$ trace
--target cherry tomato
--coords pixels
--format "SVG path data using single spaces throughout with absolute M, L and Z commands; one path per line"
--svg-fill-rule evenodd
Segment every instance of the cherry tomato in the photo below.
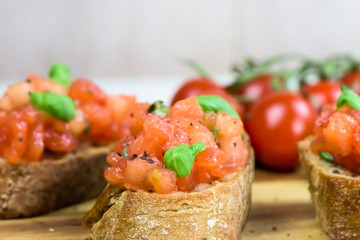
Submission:
M 262 74 L 264 75 L 259 75 L 251 80 L 251 81 L 239 87 L 235 92 L 235 94 L 241 95 L 241 96 L 246 98 L 247 99 L 243 104 L 245 108 L 246 111 L 249 111 L 256 101 L 260 99 L 269 93 L 274 92 L 274 89 L 272 85 L 272 81 L 273 75 L 271 74 Z
M 81 103 L 86 102 L 95 102 L 99 104 L 105 104 L 106 100 L 106 95 L 101 88 L 96 85 L 90 81 L 85 79 L 78 79 L 73 82 L 70 87 L 69 92 L 69 96 L 73 99 L 77 100 Z
M 351 72 L 346 75 L 341 79 L 340 80 L 341 83 L 349 87 L 359 94 L 360 92 L 360 71 L 355 71 Z
M 245 127 L 249 134 L 255 151 L 255 155 L 259 163 L 264 166 L 271 169 L 281 171 L 288 171 L 294 169 L 298 163 L 298 157 L 297 142 L 312 133 L 315 121 L 316 115 L 315 109 L 311 106 L 310 102 L 299 95 L 291 92 L 282 91 L 269 94 L 263 98 L 251 108 L 249 119 L 245 123 Z
M 315 108 L 316 110 L 320 110 L 321 107 L 325 104 L 334 104 L 336 103 L 338 98 L 341 94 L 341 89 L 339 83 L 335 82 L 326 81 L 322 81 L 315 84 L 308 85 L 304 85 L 300 90 L 303 95 L 308 99 L 309 99 L 312 104 Z
M 173 105 L 179 100 L 185 99 L 191 96 L 208 95 L 217 95 L 222 97 L 230 103 L 240 116 L 243 116 L 243 106 L 238 103 L 236 99 L 227 92 L 222 87 L 211 80 L 207 78 L 203 77 L 199 77 L 188 80 L 184 83 L 178 90 L 175 94 L 172 100 L 171 105 Z

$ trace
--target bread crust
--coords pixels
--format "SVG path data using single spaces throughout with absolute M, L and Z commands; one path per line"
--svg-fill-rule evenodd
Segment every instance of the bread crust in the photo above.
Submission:
M 329 235 L 331 239 L 344 240 L 342 239 L 353 240 L 360 239 L 360 177 L 341 167 L 320 159 L 319 156 L 313 154 L 310 149 L 310 143 L 312 139 L 311 137 L 299 143 L 299 148 L 300 160 L 306 171 L 307 177 L 309 181 L 309 190 L 311 194 L 312 200 L 315 206 L 317 218 L 321 224 L 325 232 Z
M 251 187 L 254 171 L 254 156 L 253 151 L 249 146 L 249 161 L 235 173 L 226 181 L 216 182 L 203 191 L 187 193 L 181 192 L 170 194 L 160 194 L 141 191 L 130 191 L 121 186 L 108 185 L 95 204 L 91 211 L 87 213 L 83 221 L 83 225 L 91 229 L 93 239 L 211 239 L 241 239 L 241 231 L 244 225 L 249 211 L 251 196 Z
M 111 151 L 112 145 L 101 147 L 83 147 L 74 153 L 68 154 L 58 159 L 47 159 L 37 162 L 22 162 L 18 164 L 10 164 L 4 159 L 0 157 L 0 219 L 5 219 L 23 217 L 29 217 L 43 214 L 54 210 L 63 207 L 95 197 L 100 194 L 103 189 L 107 184 L 103 177 L 103 172 L 106 166 L 106 155 Z

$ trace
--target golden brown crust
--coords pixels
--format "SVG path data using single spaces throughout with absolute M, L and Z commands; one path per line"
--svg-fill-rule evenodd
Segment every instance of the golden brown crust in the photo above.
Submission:
M 39 162 L 24 162 L 14 165 L 10 164 L 4 159 L 0 157 L 0 219 L 4 219 L 35 216 L 66 206 L 95 197 L 100 193 L 107 184 L 103 177 L 103 172 L 106 165 L 106 154 L 111 151 L 112 146 L 105 147 L 87 147 L 80 150 L 73 154 L 68 154 L 62 158 L 54 160 L 47 159 Z
M 232 179 L 224 182 L 217 182 L 207 189 L 202 191 L 189 193 L 179 192 L 172 194 L 160 194 L 141 191 L 136 192 L 127 190 L 120 186 L 109 185 L 100 196 L 91 211 L 85 216 L 83 224 L 91 229 L 93 239 L 214 239 L 241 239 L 241 230 L 244 225 L 250 206 L 251 184 L 253 179 L 254 167 L 254 157 L 252 149 L 249 148 L 250 155 L 248 163 L 242 167 L 234 174 Z
M 353 176 L 353 174 L 345 169 L 322 160 L 311 152 L 310 147 L 311 138 L 309 138 L 299 143 L 300 161 L 305 168 L 310 185 L 309 188 L 316 211 L 317 218 L 321 224 L 325 232 L 327 232 L 331 239 L 335 239 L 340 240 L 344 239 L 351 240 L 355 240 L 360 239 L 360 176 Z

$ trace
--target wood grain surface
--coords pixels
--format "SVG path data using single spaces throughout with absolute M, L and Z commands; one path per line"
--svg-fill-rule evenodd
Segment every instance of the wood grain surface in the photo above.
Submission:
M 282 174 L 269 172 L 262 170 L 256 170 L 252 193 L 252 204 L 250 214 L 243 235 L 243 240 L 276 240 L 285 239 L 302 240 L 306 239 L 327 240 L 329 239 L 326 234 L 322 232 L 320 225 L 316 222 L 314 209 L 311 202 L 304 174 L 300 168 L 297 172 Z M 34 240 L 54 240 L 52 239 L 81 240 L 90 239 L 90 234 L 89 230 L 81 226 L 81 220 L 86 211 L 90 209 L 95 200 L 92 200 L 54 212 L 50 214 L 38 217 L 26 219 L 8 220 L 0 220 L 0 239 L 3 240 Z

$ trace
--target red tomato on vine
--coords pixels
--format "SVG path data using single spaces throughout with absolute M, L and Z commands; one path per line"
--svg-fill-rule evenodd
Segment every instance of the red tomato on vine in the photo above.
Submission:
M 325 81 L 322 81 L 317 83 L 309 85 L 304 85 L 300 90 L 304 97 L 310 100 L 310 101 L 315 108 L 316 110 L 320 110 L 323 105 L 326 104 L 336 104 L 338 98 L 341 94 L 341 90 L 340 85 L 338 82 Z
M 316 112 L 309 102 L 298 94 L 285 91 L 268 94 L 268 95 L 258 101 L 251 109 L 249 116 L 245 123 L 245 127 L 250 136 L 252 145 L 255 151 L 255 155 L 259 163 L 264 166 L 271 169 L 281 171 L 288 171 L 294 169 L 298 163 L 298 157 L 297 142 L 302 139 L 311 134 L 314 126 L 316 116 Z

